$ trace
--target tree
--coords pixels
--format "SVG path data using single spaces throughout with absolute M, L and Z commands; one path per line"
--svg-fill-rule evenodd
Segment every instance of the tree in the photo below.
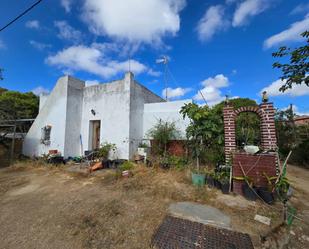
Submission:
M 187 140 L 188 138 L 188 144 L 192 152 L 192 156 L 196 159 L 197 170 L 199 171 L 199 167 L 200 161 L 202 156 L 209 152 L 213 148 L 222 145 L 223 141 L 223 120 L 222 115 L 218 115 L 213 109 L 206 105 L 200 106 L 194 103 L 188 103 L 182 107 L 180 112 L 183 116 L 183 118 L 190 118 L 190 123 L 186 130 Z M 216 153 L 220 154 L 218 149 L 218 151 L 213 151 L 210 153 Z
M 22 93 L 15 91 L 9 91 L 5 89 L 1 88 L 0 91 L 0 120 L 10 120 L 28 118 L 35 118 L 38 112 L 39 106 L 39 98 L 31 92 L 26 93 Z
M 260 117 L 255 113 L 247 112 L 243 112 L 245 113 L 241 113 L 237 116 L 235 125 L 236 127 L 236 142 L 238 146 L 241 146 L 251 144 L 259 145 L 260 141 Z M 238 98 L 229 100 L 231 105 L 233 106 L 235 110 L 241 107 L 250 106 L 257 106 L 257 103 L 255 101 L 248 98 Z M 218 115 L 222 115 L 224 104 L 224 102 L 222 102 L 213 107 L 214 110 Z
M 286 157 L 292 149 L 292 153 L 289 162 L 298 165 L 304 166 L 308 168 L 309 166 L 309 156 L 308 152 L 309 148 L 309 124 L 296 125 L 294 121 L 295 115 L 293 112 L 292 108 L 285 110 L 278 110 L 275 116 L 277 136 L 279 150 L 280 156 Z
M 289 151 L 295 148 L 300 142 L 297 130 L 297 128 L 294 121 L 295 115 L 291 107 L 286 110 L 279 110 L 276 112 L 275 119 L 276 126 L 277 136 L 279 151 L 282 155 L 287 155 Z
M 293 50 L 284 46 L 285 47 L 280 47 L 278 51 L 272 54 L 273 57 L 279 57 L 277 58 L 285 57 L 289 56 L 289 63 L 283 63 L 275 62 L 272 67 L 276 68 L 281 69 L 282 73 L 281 79 L 284 83 L 279 90 L 283 92 L 293 87 L 294 85 L 305 84 L 309 86 L 309 46 L 309 32 L 306 31 L 300 35 L 306 39 L 306 44 L 300 47 Z
M 188 117 L 190 120 L 190 124 L 186 131 L 188 139 L 188 145 L 191 150 L 193 158 L 195 158 L 207 163 L 214 164 L 220 162 L 224 162 L 224 130 L 223 115 L 224 101 L 210 108 L 206 105 L 202 106 L 190 103 L 183 106 L 180 112 L 184 117 Z M 241 113 L 236 120 L 236 139 L 239 145 L 243 145 L 243 142 L 252 143 L 258 142 L 260 138 L 260 121 L 258 116 L 254 113 Z M 257 103 L 253 100 L 246 98 L 238 98 L 236 99 L 231 99 L 230 104 L 236 109 L 246 106 L 257 106 Z

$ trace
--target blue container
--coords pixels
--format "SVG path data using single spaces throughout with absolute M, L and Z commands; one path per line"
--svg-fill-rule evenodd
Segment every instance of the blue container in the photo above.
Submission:
M 206 178 L 205 174 L 201 174 L 191 173 L 192 181 L 193 185 L 198 186 L 204 186 L 205 184 L 205 176 Z

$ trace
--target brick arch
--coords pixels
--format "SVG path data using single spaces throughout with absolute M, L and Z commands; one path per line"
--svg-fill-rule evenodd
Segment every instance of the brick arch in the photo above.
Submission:
M 257 106 L 247 106 L 245 107 L 241 107 L 235 110 L 234 111 L 234 115 L 235 119 L 240 113 L 246 112 L 250 112 L 255 113 L 262 119 L 263 117 L 263 113 L 261 109 Z
M 274 118 L 275 110 L 272 103 L 263 103 L 258 106 L 251 106 L 241 107 L 235 110 L 234 110 L 233 106 L 227 105 L 223 108 L 224 124 L 225 148 L 225 153 L 226 161 L 230 161 L 232 153 L 236 151 L 236 135 L 235 122 L 236 118 L 240 113 L 245 112 L 252 112 L 257 114 L 260 118 L 261 145 L 262 150 L 270 150 L 276 148 L 277 141 L 275 127 L 275 123 Z

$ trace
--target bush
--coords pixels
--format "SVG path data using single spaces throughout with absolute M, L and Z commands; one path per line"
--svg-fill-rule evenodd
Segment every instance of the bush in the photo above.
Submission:
M 294 164 L 296 164 L 304 167 L 309 168 L 309 139 L 306 140 L 302 142 L 293 150 L 289 161 Z
M 98 156 L 105 159 L 108 159 L 109 154 L 111 151 L 115 151 L 116 149 L 116 145 L 111 143 L 106 142 L 103 144 L 101 144 L 101 146 L 98 151 Z
M 298 165 L 305 167 L 309 167 L 309 153 L 308 155 L 309 147 L 309 124 L 301 125 L 296 125 L 294 121 L 295 115 L 290 107 L 288 110 L 282 111 L 278 111 L 276 114 L 276 125 L 278 142 L 279 152 L 282 157 L 286 157 L 291 150 L 292 152 L 289 162 Z
M 182 157 L 174 156 L 169 156 L 168 159 L 168 164 L 172 167 L 178 170 L 182 170 L 185 169 L 185 168 L 187 164 L 188 163 L 186 158 Z
M 167 146 L 169 142 L 169 141 L 178 139 L 180 136 L 180 132 L 177 128 L 174 122 L 165 122 L 160 119 L 155 126 L 148 131 L 147 135 L 149 138 L 154 140 L 153 147 L 154 153 L 159 155 L 165 157 L 167 153 Z
M 134 165 L 133 163 L 129 161 L 125 161 L 119 168 L 121 171 L 124 171 L 133 169 Z

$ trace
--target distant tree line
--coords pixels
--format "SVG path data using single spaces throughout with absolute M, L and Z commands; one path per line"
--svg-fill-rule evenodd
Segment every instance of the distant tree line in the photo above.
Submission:
M 39 99 L 36 95 L 31 92 L 23 93 L 16 91 L 11 91 L 0 87 L 0 120 L 10 120 L 21 119 L 34 118 L 37 116 L 39 108 Z

